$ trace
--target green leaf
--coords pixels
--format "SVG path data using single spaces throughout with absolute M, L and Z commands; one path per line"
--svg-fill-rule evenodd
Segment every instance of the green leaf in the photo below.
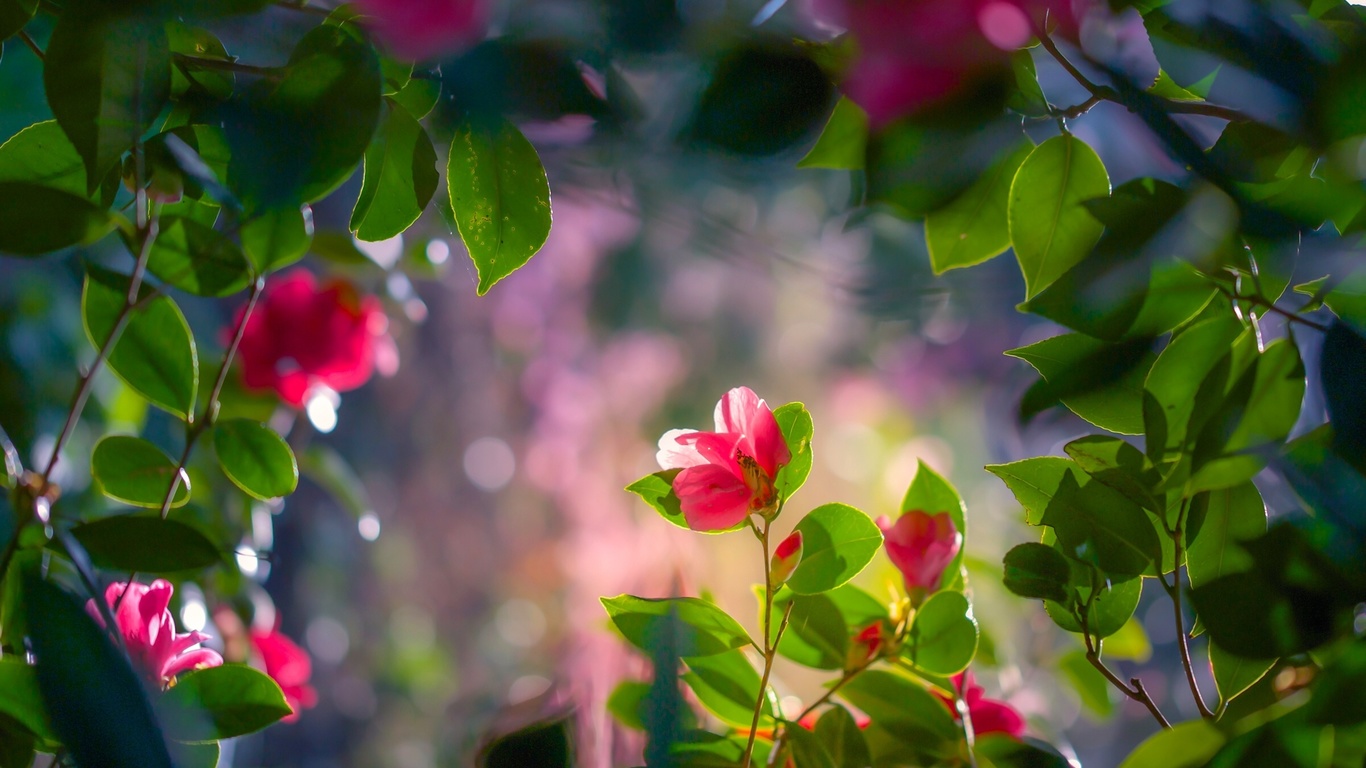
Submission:
M 53 741 L 57 738 L 46 713 L 35 668 L 23 662 L 20 657 L 8 656 L 0 660 L 0 713 L 13 718 L 33 735 L 48 741 Z
M 1022 49 L 1011 53 L 1010 59 L 1015 81 L 1016 89 L 1010 92 L 1006 104 L 1008 108 L 1027 116 L 1040 117 L 1049 114 L 1049 106 L 1038 81 L 1037 72 L 1030 49 Z
M 1147 453 L 1157 462 L 1185 444 L 1187 430 L 1195 404 L 1195 397 L 1200 384 L 1226 354 L 1229 347 L 1242 332 L 1240 324 L 1231 316 L 1201 321 L 1178 334 L 1153 363 L 1144 383 L 1143 419 L 1147 440 Z
M 856 721 L 846 708 L 837 704 L 831 706 L 818 720 L 814 729 L 815 735 L 824 746 L 833 759 L 836 768 L 863 768 L 873 763 L 866 740 Z
M 1161 545 L 1152 521 L 1134 502 L 1101 483 L 1091 481 L 1078 485 L 1071 476 L 1063 478 L 1044 512 L 1042 524 L 1053 529 L 1060 549 L 1068 557 L 1094 565 L 1108 577 L 1138 576 L 1149 572 L 1161 558 Z
M 56 737 L 81 766 L 139 766 L 143 768 L 172 768 L 163 735 L 145 693 L 144 685 L 121 651 L 114 647 L 77 601 L 52 583 L 41 578 L 36 570 L 22 572 L 23 590 L 38 683 Z
M 1261 680 L 1277 663 L 1277 659 L 1247 659 L 1228 653 L 1213 642 L 1208 642 L 1207 647 L 1208 658 L 1222 707 Z
M 737 648 L 720 654 L 685 659 L 690 671 L 680 676 L 694 692 L 701 704 L 721 721 L 735 727 L 750 727 L 756 702 L 760 692 L 760 677 L 742 649 Z M 761 710 L 760 727 L 771 727 L 773 712 L 766 696 Z
M 241 227 L 241 238 L 243 250 L 258 272 L 275 271 L 296 262 L 306 254 L 312 241 L 314 230 L 311 207 L 305 205 L 299 208 L 288 206 L 266 210 L 246 220 Z
M 177 101 L 181 101 L 187 93 L 202 94 L 220 101 L 231 98 L 236 82 L 235 73 L 229 70 L 197 66 L 192 62 L 177 59 L 172 65 L 171 94 Z M 166 22 L 169 49 L 174 54 L 179 54 L 199 59 L 208 59 L 226 62 L 233 61 L 220 40 L 211 32 L 205 29 L 189 26 L 177 20 Z
M 1026 523 L 1039 526 L 1050 501 L 1065 477 L 1070 477 L 1078 484 L 1086 482 L 1086 476 L 1075 462 L 1061 457 L 1040 456 L 1006 464 L 987 465 L 985 469 L 1000 478 L 1009 488 L 1026 512 Z
M 36 755 L 37 740 L 34 735 L 14 718 L 0 713 L 0 768 L 29 768 L 33 765 Z M 13 0 L 0 0 L 0 10 L 8 2 Z
M 133 311 L 108 359 L 108 365 L 121 379 L 146 399 L 182 419 L 191 419 L 198 385 L 198 365 L 197 350 L 187 322 L 176 303 L 167 296 L 147 297 L 152 290 L 144 284 L 140 289 L 139 307 Z M 83 320 L 87 336 L 96 348 L 100 348 L 113 330 L 127 299 L 130 278 L 88 264 L 82 302 Z
M 994 733 L 978 736 L 975 743 L 975 755 L 979 758 L 979 765 L 989 765 L 983 760 L 989 760 L 991 768 L 1074 768 L 1074 764 L 1049 745 L 1033 739 L 1018 740 L 1014 737 L 1006 734 Z
M 1171 728 L 1160 731 L 1143 742 L 1120 764 L 1120 768 L 1198 768 L 1205 765 L 1226 742 L 1227 737 L 1211 723 L 1203 720 L 1195 720 L 1177 724 Z
M 544 244 L 551 228 L 550 192 L 544 169 L 534 148 L 515 126 L 505 120 L 493 125 L 468 121 L 457 127 L 448 158 L 447 179 L 449 199 L 459 232 L 479 275 L 477 293 L 482 296 L 496 283 L 524 265 Z
M 0 181 L 0 252 L 22 256 L 35 256 L 74 245 L 90 244 L 102 238 L 112 229 L 113 221 L 105 211 L 86 198 L 57 189 L 26 182 Z
M 842 669 L 846 661 L 848 641 L 852 633 L 831 593 L 812 595 L 796 595 L 784 589 L 774 601 L 774 612 L 780 615 L 785 611 L 788 603 L 792 604 L 787 627 L 777 647 L 779 654 L 799 664 L 813 668 L 831 670 Z M 758 585 L 757 597 L 762 598 L 763 585 Z M 779 627 L 775 623 L 770 632 L 775 636 Z
M 102 569 L 148 573 L 167 573 L 207 568 L 222 561 L 222 555 L 216 546 L 194 527 L 175 520 L 164 520 L 157 516 L 129 515 L 116 515 L 77 525 L 70 532 L 86 551 L 95 566 Z
M 1124 581 L 1102 582 L 1092 601 L 1090 597 L 1091 589 L 1087 587 L 1079 590 L 1078 600 L 1084 605 L 1089 603 L 1090 608 L 1086 615 L 1088 628 L 1093 636 L 1103 638 L 1119 632 L 1134 614 L 1141 597 L 1143 578 L 1132 578 Z M 1081 633 L 1083 628 L 1070 606 L 1045 600 L 1045 610 L 1058 626 L 1069 632 Z
M 842 96 L 836 104 L 827 122 L 815 144 L 797 164 L 797 168 L 821 168 L 851 170 L 859 170 L 864 168 L 869 128 L 868 116 L 863 109 L 847 97 Z
M 293 452 L 288 445 L 275 431 L 264 425 L 245 419 L 230 419 L 214 425 L 213 441 L 219 464 L 227 477 L 236 485 L 251 496 L 263 500 L 287 496 L 297 488 L 299 472 Z
M 966 507 L 955 487 L 922 461 L 918 461 L 916 473 L 902 500 L 901 507 L 902 512 L 918 510 L 933 515 L 943 512 L 948 514 L 956 530 L 967 540 Z M 961 546 L 959 552 L 944 570 L 945 577 L 941 586 L 951 587 L 960 572 L 966 548 Z
M 1071 570 L 1064 556 L 1051 546 L 1032 542 L 1015 546 L 1004 556 L 1004 584 L 1008 590 L 1021 597 L 1065 602 L 1068 597 L 1068 586 Z
M 1158 515 L 1165 513 L 1165 502 L 1159 499 L 1156 490 L 1162 479 L 1160 473 L 1140 450 L 1120 438 L 1092 435 L 1070 442 L 1063 449 L 1092 478 L 1110 487 Z
M 694 657 L 712 655 L 753 644 L 746 632 L 736 621 L 714 604 L 698 598 L 643 598 L 624 594 L 616 597 L 601 599 L 610 619 L 627 641 L 640 650 L 651 653 L 657 636 L 662 630 L 671 611 L 676 611 L 677 619 L 685 630 L 679 640 L 677 651 L 681 657 Z
M 115 435 L 103 438 L 96 446 L 92 457 L 91 470 L 104 494 L 120 502 L 140 507 L 160 509 L 169 490 L 172 479 L 178 474 L 180 478 L 172 503 L 173 507 L 183 506 L 189 499 L 189 478 L 185 471 L 178 468 L 173 460 L 151 443 L 139 438 Z
M 122 154 L 132 148 L 166 104 L 170 94 L 171 60 L 168 41 L 163 23 L 156 18 L 135 14 L 124 14 L 98 3 L 81 3 L 59 17 L 46 50 L 43 70 L 45 91 L 54 116 L 82 158 L 87 170 L 87 191 L 93 191 L 105 174 L 119 163 Z
M 804 483 L 811 469 L 813 457 L 811 443 L 814 430 L 812 417 L 801 402 L 793 402 L 781 406 L 773 412 L 791 456 L 789 463 L 780 469 L 775 480 L 775 486 L 784 500 L 789 499 Z
M 645 731 L 645 702 L 650 690 L 650 683 L 632 680 L 624 680 L 614 688 L 606 703 L 606 708 L 619 724 L 631 729 L 639 731 Z
M 198 296 L 219 297 L 234 294 L 246 287 L 251 281 L 251 267 L 241 249 L 221 232 L 208 225 L 184 216 L 163 215 L 160 221 L 160 229 L 149 256 L 147 270 L 166 283 Z
M 1109 195 L 1109 177 L 1100 159 L 1089 146 L 1068 133 L 1045 141 L 1033 150 L 1020 167 L 1011 186 L 1008 212 L 1010 237 L 1026 283 L 1026 298 L 1032 298 L 1085 257 L 1100 237 L 1103 227 L 1084 206 L 1085 201 Z
M 415 78 L 409 80 L 400 90 L 390 96 L 391 100 L 403 108 L 414 120 L 420 120 L 429 114 L 441 95 L 441 80 L 434 78 Z
M 87 175 L 83 160 L 55 120 L 48 120 L 26 127 L 0 145 L 0 182 L 23 182 L 40 185 L 81 197 L 88 196 Z
M 979 629 L 970 604 L 964 594 L 953 591 L 941 591 L 931 596 L 916 612 L 904 653 L 918 669 L 940 676 L 951 676 L 966 669 L 975 655 L 979 638 Z
M 291 208 L 323 198 L 351 176 L 361 160 L 377 126 L 382 102 L 382 77 L 374 48 L 338 26 L 323 24 L 302 35 L 279 78 L 263 78 L 241 93 L 225 110 L 223 126 L 231 152 L 228 180 L 248 212 Z
M 786 584 L 796 594 L 814 594 L 829 591 L 847 582 L 864 569 L 882 545 L 882 533 L 868 516 L 860 510 L 841 503 L 831 503 L 815 508 L 797 524 L 795 529 L 803 534 L 803 558 Z
M 1324 337 L 1319 370 L 1325 403 L 1333 430 L 1332 449 L 1344 459 L 1356 465 L 1359 472 L 1366 476 L 1366 390 L 1361 375 L 1366 362 L 1366 326 L 1352 326 L 1343 322 L 1334 322 Z
M 1007 214 L 1012 183 L 1018 170 L 1035 147 L 1027 138 L 1015 149 L 996 162 L 970 187 L 947 205 L 932 212 L 925 218 L 925 234 L 931 265 L 936 275 L 949 270 L 979 264 L 1002 253 L 1012 245 Z
M 401 233 L 417 220 L 435 192 L 439 179 L 436 169 L 436 154 L 426 133 L 417 120 L 401 109 L 390 109 L 388 116 L 365 153 L 363 185 L 348 226 L 358 239 L 365 241 L 385 240 Z
M 1197 102 L 1205 100 L 1202 97 L 1180 86 L 1163 70 L 1159 70 L 1158 76 L 1154 82 L 1147 90 L 1152 95 L 1176 101 Z
M 799 726 L 788 728 L 785 732 L 785 739 L 791 751 L 791 760 L 794 765 L 799 765 L 805 768 L 837 768 L 835 761 L 820 738 L 812 732 Z
M 1147 662 L 1152 656 L 1152 646 L 1141 622 L 1132 616 L 1118 631 L 1108 637 L 1104 647 L 1107 658 L 1129 660 L 1141 663 Z
M 39 5 L 38 0 L 0 0 L 0 41 L 5 40 L 20 31 L 34 16 Z
M 1154 359 L 1147 339 L 1135 339 L 1109 345 L 1076 332 L 1053 337 L 1021 348 L 1009 350 L 1005 354 L 1024 360 L 1037 370 L 1044 380 L 1026 393 L 1021 405 L 1022 416 L 1027 418 L 1059 401 L 1078 416 L 1099 427 L 1122 434 L 1140 434 L 1143 430 L 1143 382 Z
M 218 768 L 220 756 L 220 744 L 214 740 L 206 743 L 196 744 L 177 742 L 172 742 L 168 745 L 177 768 Z
M 637 495 L 654 509 L 667 521 L 681 528 L 689 528 L 683 515 L 678 497 L 673 492 L 672 485 L 674 478 L 683 470 L 679 469 L 670 469 L 648 475 L 627 486 L 626 490 Z
M 1071 651 L 1058 659 L 1057 666 L 1062 675 L 1072 686 L 1086 709 L 1103 719 L 1111 716 L 1115 709 L 1115 702 L 1112 696 L 1112 686 L 1097 669 L 1092 666 L 1082 651 Z
M 1267 529 L 1267 511 L 1256 486 L 1250 481 L 1239 485 L 1204 493 L 1191 504 L 1190 519 L 1185 527 L 1187 573 L 1193 588 L 1203 585 L 1223 575 L 1248 570 L 1252 565 L 1252 558 L 1239 543 L 1260 537 Z
M 205 742 L 234 737 L 256 732 L 290 715 L 292 711 L 278 685 L 271 677 L 251 667 L 241 664 L 225 664 L 220 666 L 197 670 L 179 676 L 175 685 L 164 693 L 158 703 L 171 735 L 178 740 L 189 742 Z
M 907 676 L 873 668 L 853 678 L 841 688 L 838 694 L 870 717 L 876 723 L 904 740 L 922 741 L 928 746 L 958 741 L 961 737 L 958 726 L 943 703 L 918 683 Z

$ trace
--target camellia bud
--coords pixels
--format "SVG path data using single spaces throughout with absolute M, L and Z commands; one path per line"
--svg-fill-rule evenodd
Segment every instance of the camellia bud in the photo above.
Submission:
M 800 563 L 803 553 L 803 537 L 801 531 L 794 531 L 776 547 L 771 560 L 770 569 L 771 583 L 775 586 L 785 583 Z
M 948 514 L 943 512 L 933 515 L 917 509 L 905 513 L 893 524 L 884 529 L 885 544 L 889 558 L 903 575 L 907 591 L 914 606 L 919 606 L 925 598 L 940 588 L 943 573 L 961 549 L 963 538 Z
M 846 670 L 857 668 L 876 656 L 882 648 L 884 642 L 882 621 L 872 622 L 855 636 L 849 647 L 845 665 Z

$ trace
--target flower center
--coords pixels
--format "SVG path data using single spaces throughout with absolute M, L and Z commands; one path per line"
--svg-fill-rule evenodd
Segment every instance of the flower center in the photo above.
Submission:
M 775 490 L 771 479 L 754 458 L 737 449 L 735 458 L 743 473 L 743 480 L 752 493 L 750 504 L 751 509 L 760 510 L 767 508 L 774 503 Z

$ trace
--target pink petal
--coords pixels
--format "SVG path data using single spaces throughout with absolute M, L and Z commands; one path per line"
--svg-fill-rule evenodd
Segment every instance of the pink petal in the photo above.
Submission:
M 747 387 L 741 386 L 729 390 L 717 404 L 714 413 L 716 432 L 730 432 L 749 434 L 751 418 L 762 407 L 766 407 L 756 393 Z
M 707 463 L 723 466 L 739 477 L 741 474 L 735 458 L 736 448 L 742 437 L 740 434 L 732 433 L 692 432 L 680 436 L 676 439 L 681 445 L 692 446 Z
M 989 699 L 983 699 L 970 706 L 970 713 L 975 733 L 979 735 L 995 733 L 1003 733 L 1017 738 L 1023 735 L 1026 725 L 1022 716 L 1006 703 Z
M 687 468 L 707 463 L 706 459 L 701 455 L 694 444 L 690 442 L 686 444 L 680 442 L 679 437 L 694 433 L 698 430 L 684 429 L 674 429 L 667 432 L 661 437 L 658 443 L 659 448 L 656 458 L 658 465 L 663 469 Z
M 750 513 L 751 492 L 742 479 L 726 468 L 712 463 L 685 469 L 675 479 L 673 485 L 689 528 L 700 531 L 717 531 L 729 529 L 745 520 Z
M 175 657 L 169 660 L 162 666 L 161 673 L 163 680 L 171 678 L 180 673 L 202 668 L 215 667 L 223 664 L 223 659 L 219 653 L 210 649 L 198 649 Z
M 778 467 L 790 461 L 790 452 L 771 410 L 764 400 L 747 387 L 738 387 L 729 391 L 717 404 L 714 416 L 718 432 L 738 433 L 743 436 L 739 448 L 753 458 L 771 479 L 776 475 Z

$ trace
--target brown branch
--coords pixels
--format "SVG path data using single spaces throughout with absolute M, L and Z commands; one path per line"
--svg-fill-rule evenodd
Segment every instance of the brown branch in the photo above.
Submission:
M 1146 690 L 1140 678 L 1132 677 L 1128 686 L 1105 665 L 1101 658 L 1102 641 L 1097 637 L 1093 643 L 1084 611 L 1080 617 L 1083 631 L 1083 636 L 1087 650 L 1086 659 L 1095 668 L 1113 685 L 1131 699 L 1144 705 L 1164 729 L 1170 729 L 1171 725 Z
M 40 61 L 45 61 L 45 55 L 43 50 L 38 46 L 36 42 L 25 30 L 21 29 L 17 34 L 21 39 Z
M 1170 533 L 1174 549 L 1173 564 L 1173 585 L 1168 585 L 1164 576 L 1159 573 L 1159 581 L 1171 600 L 1174 610 L 1174 621 L 1177 634 L 1179 651 L 1188 685 L 1200 713 L 1206 719 L 1213 719 L 1214 714 L 1207 706 L 1201 693 L 1194 672 L 1184 620 L 1182 605 L 1180 569 L 1183 549 L 1182 544 L 1187 504 L 1183 502 L 1175 530 Z

